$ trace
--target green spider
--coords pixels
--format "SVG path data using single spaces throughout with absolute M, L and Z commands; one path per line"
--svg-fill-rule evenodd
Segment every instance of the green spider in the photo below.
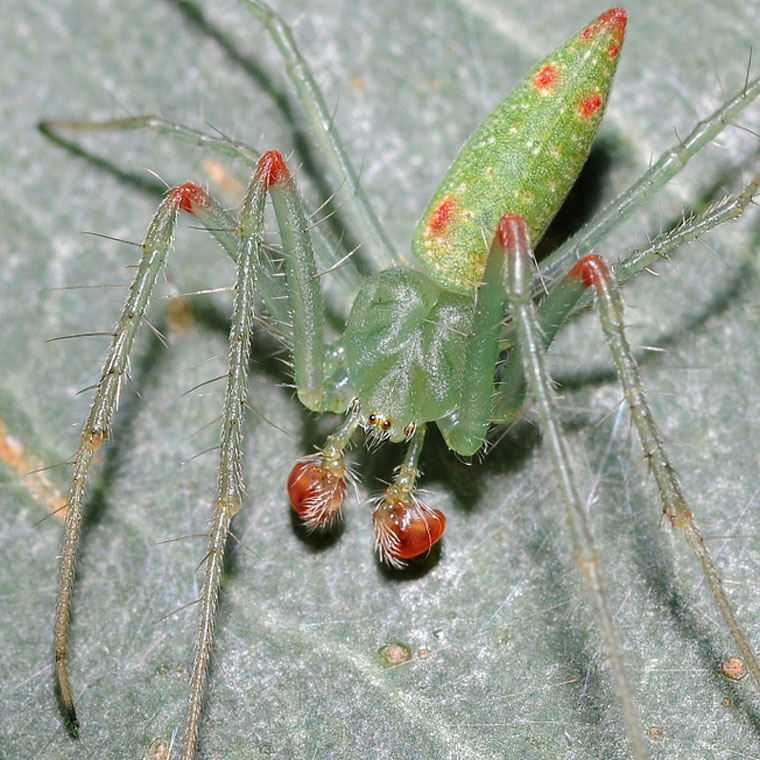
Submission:
M 565 274 L 565 260 L 551 259 L 544 267 L 545 298 L 534 314 L 530 285 L 531 240 L 537 241 L 565 198 L 585 160 L 604 109 L 623 38 L 626 12 L 614 8 L 590 24 L 535 68 L 465 146 L 425 213 L 414 237 L 413 253 L 422 271 L 389 267 L 362 284 L 340 341 L 329 345 L 325 339 L 320 270 L 312 250 L 312 236 L 332 267 L 344 260 L 318 230 L 310 231 L 290 171 L 279 152 L 261 155 L 237 219 L 191 182 L 169 191 L 144 241 L 144 257 L 109 352 L 77 455 L 67 517 L 56 628 L 56 668 L 62 699 L 72 726 L 78 728 L 66 667 L 70 600 L 87 473 L 93 454 L 108 438 L 130 349 L 154 283 L 172 241 L 178 211 L 188 211 L 210 231 L 238 264 L 222 427 L 219 485 L 202 595 L 201 621 L 183 752 L 185 759 L 195 755 L 226 541 L 232 517 L 243 506 L 242 455 L 247 373 L 256 297 L 264 303 L 272 329 L 282 335 L 293 355 L 294 384 L 301 401 L 314 412 L 348 412 L 347 419 L 318 452 L 296 464 L 289 479 L 290 504 L 311 530 L 331 526 L 345 501 L 347 470 L 344 453 L 361 427 L 372 441 L 407 442 L 407 454 L 373 514 L 379 557 L 394 566 L 428 553 L 444 534 L 443 513 L 426 507 L 414 494 L 426 426 L 436 423 L 450 449 L 466 457 L 482 449 L 489 426 L 518 419 L 528 396 L 536 402 L 566 505 L 576 559 L 589 586 L 635 756 L 642 759 L 646 752 L 588 528 L 572 483 L 542 354 L 571 313 L 589 301 L 589 287 L 598 288 L 601 317 L 638 427 L 668 515 L 696 551 L 728 625 L 753 675 L 760 681 L 760 670 L 720 588 L 720 581 L 694 524 L 643 397 L 635 397 L 640 385 L 621 325 L 615 279 L 623 282 L 688 234 L 696 234 L 697 224 L 624 261 L 612 278 L 601 259 L 586 257 Z M 150 117 L 90 126 L 49 122 L 46 129 L 144 127 L 192 138 L 189 129 Z M 262 19 L 290 62 L 302 63 L 285 26 L 264 4 L 251 2 L 251 10 Z M 275 208 L 284 257 L 271 257 L 263 245 L 264 201 L 269 195 Z M 307 69 L 296 66 L 296 85 L 325 125 L 323 102 Z M 331 129 L 321 135 L 352 186 L 356 181 Z M 252 156 L 250 148 L 196 134 L 195 138 L 220 150 Z M 756 80 L 723 109 L 731 116 L 756 95 Z M 345 214 L 371 226 L 376 222 L 357 200 L 345 203 Z M 587 251 L 607 222 L 603 219 L 576 247 Z M 350 262 L 333 276 L 355 281 L 359 275 Z M 635 191 L 612 212 L 622 215 L 637 199 Z M 388 251 L 375 257 L 381 265 L 394 263 Z M 737 202 L 737 209 L 751 198 L 754 185 Z M 716 131 L 724 115 L 715 115 L 709 122 Z

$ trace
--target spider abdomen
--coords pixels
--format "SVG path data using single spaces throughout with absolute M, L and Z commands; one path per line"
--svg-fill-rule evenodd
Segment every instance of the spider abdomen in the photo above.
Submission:
M 423 214 L 412 241 L 412 251 L 419 265 L 444 288 L 471 294 L 483 278 L 488 249 L 501 216 L 515 213 L 526 219 L 532 243 L 537 243 L 564 201 L 585 161 L 603 114 L 617 64 L 626 23 L 626 12 L 619 7 L 606 12 L 539 63 L 485 120 L 461 150 Z

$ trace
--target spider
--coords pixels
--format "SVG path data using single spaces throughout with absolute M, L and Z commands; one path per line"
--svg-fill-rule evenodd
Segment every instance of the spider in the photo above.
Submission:
M 185 188 L 190 195 L 186 193 L 178 197 L 181 199 L 177 201 L 182 207 L 193 206 L 196 198 L 191 194 L 195 191 L 189 188 Z M 264 165 L 269 167 L 265 170 L 271 174 L 273 171 L 272 166 L 280 166 L 279 161 L 274 154 L 269 154 L 268 159 L 271 163 Z M 412 448 L 414 451 L 414 440 L 413 436 L 415 433 L 411 430 L 409 425 L 404 425 L 404 429 L 400 431 L 403 435 L 400 437 L 408 437 L 412 438 L 413 444 Z M 215 228 L 217 232 L 231 229 L 229 225 L 219 225 L 217 224 Z M 367 415 L 360 420 L 363 425 L 372 424 L 372 421 Z M 380 420 L 378 424 L 382 425 L 388 419 L 384 415 Z M 390 434 L 399 437 L 399 431 L 393 431 L 389 430 Z M 385 549 L 383 550 L 386 555 L 390 554 L 390 558 L 393 559 L 394 555 L 392 552 L 390 553 Z M 273 311 L 277 309 L 276 305 L 272 304 L 270 305 Z M 360 407 L 356 409 L 356 414 L 361 414 L 361 409 Z M 223 526 L 222 534 L 226 535 L 226 526 Z M 381 437 L 386 431 L 381 430 L 381 434 L 375 437 Z M 420 435 L 420 430 L 415 435 Z M 416 460 L 411 463 L 416 465 Z M 297 498 L 293 501 L 298 502 Z M 381 549 L 383 546 L 382 541 L 381 543 Z M 204 201 L 199 205 L 203 205 Z M 281 169 L 276 170 L 281 172 Z M 431 532 L 428 527 L 428 532 Z M 315 279 L 312 276 L 311 279 Z M 211 226 L 214 227 L 213 223 Z

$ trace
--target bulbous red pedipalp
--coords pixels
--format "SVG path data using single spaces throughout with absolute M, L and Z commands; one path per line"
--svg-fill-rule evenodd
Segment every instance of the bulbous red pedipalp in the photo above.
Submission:
M 324 528 L 333 523 L 339 516 L 345 497 L 347 487 L 345 478 L 335 475 L 315 460 L 304 460 L 296 463 L 289 476 L 287 489 L 291 504 L 293 509 L 309 528 Z
M 432 510 L 417 501 L 383 500 L 374 511 L 373 518 L 378 549 L 383 560 L 398 567 L 405 560 L 412 559 L 427 553 L 440 539 L 444 533 L 446 520 L 444 514 L 439 510 Z

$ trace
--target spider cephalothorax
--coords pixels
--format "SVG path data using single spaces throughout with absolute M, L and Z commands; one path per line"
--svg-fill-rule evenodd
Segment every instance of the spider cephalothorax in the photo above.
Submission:
M 308 465 L 297 463 L 290 480 L 291 503 L 310 528 L 332 524 L 346 490 L 340 456 L 358 425 L 374 440 L 411 441 L 410 454 L 391 485 L 403 495 L 381 498 L 373 518 L 380 557 L 395 564 L 427 552 L 443 533 L 443 520 L 417 502 L 413 494 L 425 425 L 437 423 L 452 451 L 467 457 L 481 449 L 489 424 L 506 420 L 517 411 L 498 412 L 494 398 L 505 391 L 494 385 L 506 300 L 499 255 L 488 255 L 499 221 L 507 212 L 525 217 L 531 236 L 539 239 L 569 191 L 586 158 L 606 104 L 621 47 L 626 21 L 623 9 L 611 9 L 542 61 L 482 124 L 461 151 L 423 215 L 412 241 L 412 254 L 423 271 L 406 268 L 387 269 L 364 282 L 355 300 L 340 342 L 347 381 L 341 392 L 354 394 L 347 422 Z M 278 157 L 264 158 L 262 164 L 278 163 L 278 171 L 265 170 L 269 186 L 290 180 Z M 327 390 L 313 408 L 322 412 L 326 396 L 334 406 L 335 392 Z M 406 535 L 426 537 L 406 541 Z

